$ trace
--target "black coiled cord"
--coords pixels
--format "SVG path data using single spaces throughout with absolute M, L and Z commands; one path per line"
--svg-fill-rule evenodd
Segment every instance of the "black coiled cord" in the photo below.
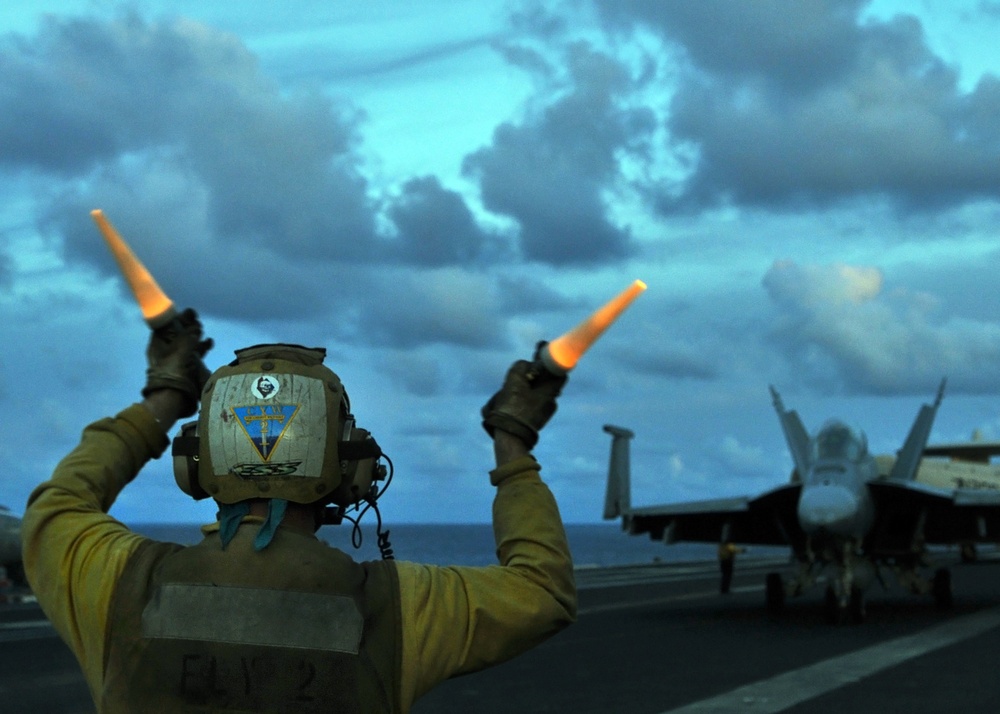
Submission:
M 380 490 L 377 485 L 377 481 L 373 481 L 371 488 L 364 498 L 365 506 L 361 508 L 356 518 L 352 518 L 344 513 L 343 517 L 352 523 L 351 541 L 354 548 L 360 548 L 363 541 L 363 534 L 359 523 L 369 509 L 374 509 L 377 521 L 376 530 L 377 546 L 383 560 L 394 560 L 394 555 L 389 538 L 390 530 L 382 531 L 382 520 L 377 501 L 387 490 L 393 478 L 394 468 L 391 459 L 383 453 L 381 456 L 388 464 L 387 474 L 384 485 Z

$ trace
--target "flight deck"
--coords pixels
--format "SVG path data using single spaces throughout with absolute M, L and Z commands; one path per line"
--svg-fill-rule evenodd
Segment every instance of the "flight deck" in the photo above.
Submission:
M 954 608 L 938 611 L 930 596 L 914 597 L 892 582 L 885 592 L 877 585 L 870 592 L 866 623 L 831 625 L 825 621 L 821 590 L 789 601 L 781 615 L 768 615 L 764 605 L 764 576 L 780 562 L 739 562 L 730 595 L 718 593 L 719 569 L 715 562 L 660 564 L 579 570 L 580 610 L 578 623 L 537 648 L 495 668 L 447 681 L 415 704 L 414 714 L 503 713 L 528 714 L 546 712 L 665 714 L 669 712 L 789 712 L 793 714 L 900 711 L 917 714 L 958 711 L 974 714 L 1000 711 L 1000 687 L 995 676 L 995 657 L 1000 648 L 1000 561 L 990 556 L 965 565 L 949 555 L 954 587 Z M 0 697 L 4 712 L 78 713 L 94 711 L 76 663 L 35 605 L 0 606 Z

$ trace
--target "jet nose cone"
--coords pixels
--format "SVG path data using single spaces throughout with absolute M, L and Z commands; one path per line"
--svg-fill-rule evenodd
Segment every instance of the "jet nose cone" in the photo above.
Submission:
M 807 535 L 822 531 L 838 535 L 849 535 L 859 508 L 858 500 L 855 495 L 843 487 L 828 485 L 816 485 L 807 487 L 802 491 L 798 507 L 799 522 Z

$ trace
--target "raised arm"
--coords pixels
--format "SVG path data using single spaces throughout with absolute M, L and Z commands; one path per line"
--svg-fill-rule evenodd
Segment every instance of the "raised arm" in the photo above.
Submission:
M 533 374 L 530 363 L 518 362 L 511 367 L 502 389 L 483 407 L 484 425 L 493 438 L 497 468 L 490 473 L 490 480 L 497 490 L 493 505 L 493 526 L 499 565 L 483 567 L 438 567 L 398 562 L 403 622 L 403 665 L 402 700 L 406 709 L 419 696 L 444 679 L 502 662 L 535 646 L 576 620 L 576 593 L 570 551 L 555 498 L 539 476 L 540 468 L 528 448 L 552 414 L 565 377 Z
M 143 538 L 107 514 L 120 493 L 150 459 L 159 457 L 168 445 L 167 432 L 178 418 L 195 412 L 201 388 L 202 356 L 210 343 L 201 340 L 201 325 L 192 311 L 177 318 L 183 322 L 153 332 L 147 352 L 149 364 L 143 402 L 128 407 L 113 418 L 104 418 L 86 427 L 78 446 L 59 463 L 49 480 L 39 485 L 29 497 L 22 526 L 23 554 L 26 576 L 39 602 L 51 622 L 76 655 L 92 688 L 101 681 L 107 613 L 119 573 Z

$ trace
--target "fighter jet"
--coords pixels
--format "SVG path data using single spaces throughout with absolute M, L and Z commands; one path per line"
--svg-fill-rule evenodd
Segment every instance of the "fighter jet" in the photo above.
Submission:
M 797 596 L 821 579 L 826 581 L 825 608 L 830 622 L 865 620 L 865 588 L 890 570 L 906 589 L 916 594 L 930 593 L 939 607 L 947 608 L 952 602 L 950 570 L 940 567 L 928 578 L 928 545 L 1000 542 L 1000 468 L 985 463 L 996 445 L 954 445 L 927 449 L 927 441 L 944 389 L 944 380 L 933 403 L 922 406 L 901 449 L 893 456 L 874 456 L 869 451 L 864 433 L 839 420 L 829 420 L 810 438 L 797 412 L 786 410 L 777 391 L 771 386 L 773 401 L 794 465 L 790 482 L 759 495 L 631 508 L 630 500 L 629 440 L 635 436 L 629 429 L 607 425 L 603 429 L 613 437 L 604 512 L 605 520 L 621 517 L 624 530 L 669 543 L 682 541 L 790 546 L 793 556 L 793 573 L 768 573 L 765 586 L 767 608 L 775 613 L 783 608 L 786 596 Z M 952 461 L 923 458 L 927 454 L 952 456 Z
M 13 515 L 8 508 L 0 505 L 0 566 L 4 566 L 10 579 L 18 583 L 24 583 L 24 576 L 22 560 L 21 537 L 21 519 Z

